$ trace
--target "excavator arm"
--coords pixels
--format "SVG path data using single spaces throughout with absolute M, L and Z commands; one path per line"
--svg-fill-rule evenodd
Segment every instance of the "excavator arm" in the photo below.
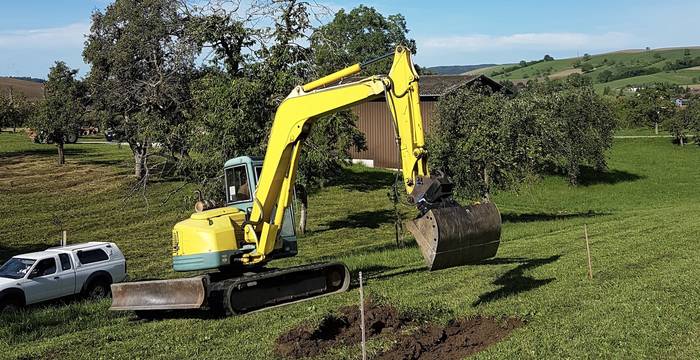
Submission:
M 244 265 L 264 262 L 273 250 L 280 230 L 284 211 L 289 205 L 298 166 L 299 157 L 304 140 L 312 130 L 314 121 L 323 116 L 368 101 L 384 96 L 394 122 L 397 143 L 400 149 L 404 185 L 411 202 L 415 203 L 420 212 L 419 218 L 409 222 L 408 227 L 418 241 L 431 269 L 453 266 L 495 255 L 500 235 L 500 215 L 493 204 L 482 206 L 475 205 L 473 209 L 464 209 L 452 199 L 452 184 L 444 177 L 431 176 L 428 169 L 423 126 L 420 109 L 418 84 L 419 78 L 412 62 L 409 50 L 399 45 L 395 50 L 392 67 L 388 76 L 373 76 L 352 83 L 330 86 L 345 77 L 359 73 L 368 63 L 354 65 L 320 79 L 294 89 L 278 108 L 272 127 L 262 170 L 250 215 L 244 226 L 245 242 L 256 246 L 255 250 L 241 257 Z M 450 261 L 440 261 L 440 252 L 449 252 Z

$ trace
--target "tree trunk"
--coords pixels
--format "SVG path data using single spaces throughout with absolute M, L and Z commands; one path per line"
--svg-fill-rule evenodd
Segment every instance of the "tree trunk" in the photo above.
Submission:
M 680 146 L 684 146 L 684 141 L 683 136 L 680 136 L 679 141 L 680 139 Z
M 132 151 L 134 156 L 135 166 L 134 170 L 135 170 L 134 174 L 137 179 L 141 180 L 146 174 L 146 169 L 147 147 L 145 146 L 133 146 Z
M 64 144 L 65 143 L 61 140 L 55 142 L 58 150 L 58 165 L 62 165 L 65 164 Z
M 296 188 L 297 196 L 299 200 L 301 205 L 300 212 L 300 218 L 298 228 L 298 232 L 300 235 L 304 235 L 306 230 L 307 219 L 308 211 L 308 194 L 304 185 L 297 184 Z
M 484 167 L 483 172 L 484 186 L 485 184 L 484 190 L 482 194 L 482 202 L 488 202 L 491 200 L 490 199 L 491 178 L 488 171 L 488 167 Z
M 654 123 L 655 129 L 655 134 L 658 135 L 658 122 L 656 122 Z

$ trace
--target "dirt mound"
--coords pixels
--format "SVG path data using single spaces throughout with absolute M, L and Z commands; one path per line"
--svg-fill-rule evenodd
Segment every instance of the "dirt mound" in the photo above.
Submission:
M 488 317 L 478 317 L 469 319 L 462 319 L 450 322 L 446 327 L 434 324 L 428 324 L 421 327 L 416 331 L 409 334 L 402 335 L 398 338 L 394 347 L 381 355 L 377 359 L 386 360 L 397 360 L 412 359 L 416 360 L 443 359 L 459 359 L 482 350 L 506 337 L 511 331 L 523 325 L 521 320 L 514 318 L 508 318 L 504 320 L 500 320 Z
M 340 345 L 350 345 L 361 342 L 360 317 L 359 307 L 354 306 L 340 308 L 339 315 L 332 314 L 325 317 L 315 330 L 304 326 L 295 328 L 280 336 L 276 342 L 276 353 L 286 358 L 299 358 L 319 355 L 326 352 L 329 348 Z M 365 306 L 366 337 L 369 338 L 385 334 L 392 334 L 410 322 L 410 320 L 399 316 L 398 310 L 389 306 L 381 306 L 368 302 Z
M 501 319 L 479 316 L 474 318 L 454 320 L 446 326 L 430 323 L 420 326 L 408 318 L 402 317 L 396 309 L 390 306 L 381 306 L 367 301 L 365 308 L 366 335 L 368 339 L 379 336 L 385 336 L 394 339 L 395 345 L 389 350 L 378 355 L 377 359 L 388 360 L 421 359 L 446 359 L 461 358 L 477 352 L 503 339 L 513 330 L 523 325 L 523 321 L 516 318 Z M 281 357 L 294 359 L 317 356 L 325 353 L 332 347 L 357 344 L 361 342 L 360 313 L 357 306 L 342 307 L 337 314 L 327 315 L 315 329 L 305 325 L 293 329 L 276 339 L 276 353 Z

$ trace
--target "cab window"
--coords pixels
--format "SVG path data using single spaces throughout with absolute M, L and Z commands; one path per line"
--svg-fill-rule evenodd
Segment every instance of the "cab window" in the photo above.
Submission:
M 58 255 L 61 263 L 61 267 L 63 271 L 70 270 L 72 267 L 70 259 L 68 255 L 62 253 Z
M 246 165 L 241 165 L 226 169 L 225 173 L 226 183 L 226 188 L 227 200 L 229 203 L 234 202 L 249 201 L 251 198 L 247 170 Z
M 259 183 L 260 176 L 262 171 L 262 166 L 257 166 L 255 167 L 256 183 Z
M 47 258 L 39 261 L 32 272 L 31 277 L 40 277 L 50 275 L 56 273 L 56 262 L 55 258 Z

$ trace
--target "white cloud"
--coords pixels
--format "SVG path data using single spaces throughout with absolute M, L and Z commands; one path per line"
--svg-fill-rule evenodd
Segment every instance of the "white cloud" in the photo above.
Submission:
M 0 32 L 0 49 L 32 49 L 36 50 L 70 48 L 82 48 L 85 40 L 85 36 L 89 31 L 90 23 L 75 23 L 61 27 L 6 31 Z
M 473 35 L 424 38 L 418 40 L 418 49 L 446 49 L 467 52 L 514 49 L 542 49 L 551 50 L 616 48 L 623 47 L 630 43 L 631 37 L 628 33 L 610 32 L 602 34 L 570 33 L 563 32 L 561 33 L 524 33 L 499 36 L 477 34 Z

